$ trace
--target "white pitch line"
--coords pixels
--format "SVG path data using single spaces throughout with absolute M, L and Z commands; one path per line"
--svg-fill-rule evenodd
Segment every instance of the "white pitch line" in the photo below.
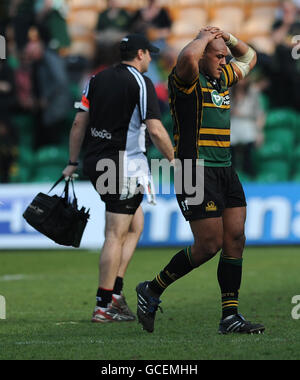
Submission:
M 80 344 L 104 344 L 104 341 L 100 340 L 72 340 L 70 341 L 26 341 L 20 341 L 13 343 L 16 345 L 61 345 L 73 343 Z
M 22 274 L 14 274 L 12 275 L 6 275 L 0 276 L 0 281 L 18 281 L 23 280 L 30 277 L 30 276 Z
M 74 324 L 79 324 L 79 322 L 76 322 L 70 321 L 68 322 L 59 322 L 54 324 L 59 325 Z

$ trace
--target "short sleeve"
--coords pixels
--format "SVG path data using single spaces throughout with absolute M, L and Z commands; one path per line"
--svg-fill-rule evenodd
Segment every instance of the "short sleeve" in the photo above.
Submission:
M 82 94 L 81 101 L 79 104 L 78 108 L 84 111 L 89 111 L 90 107 L 90 95 L 92 90 L 91 90 L 94 77 L 94 75 L 87 83 L 84 89 Z
M 186 83 L 179 78 L 176 72 L 176 66 L 172 71 L 169 77 L 169 82 L 170 82 L 175 86 L 177 90 L 187 95 L 191 94 L 194 90 L 198 82 L 198 76 L 194 79 L 192 83 Z

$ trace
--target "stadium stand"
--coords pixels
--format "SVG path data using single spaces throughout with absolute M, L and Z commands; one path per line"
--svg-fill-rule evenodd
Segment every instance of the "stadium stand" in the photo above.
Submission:
M 257 148 L 254 155 L 257 175 L 256 180 L 260 182 L 272 182 L 292 180 L 300 182 L 300 113 L 296 102 L 290 106 L 283 105 L 278 108 L 270 92 L 270 83 L 274 85 L 278 78 L 282 77 L 282 83 L 287 82 L 284 72 L 277 72 L 273 58 L 279 44 L 285 44 L 273 38 L 273 23 L 282 17 L 282 2 L 271 0 L 156 0 L 159 5 L 166 8 L 172 20 L 171 32 L 167 40 L 169 54 L 163 54 L 155 63 L 149 75 L 155 75 L 157 88 L 163 112 L 163 121 L 171 135 L 172 125 L 168 110 L 166 92 L 166 78 L 178 51 L 193 38 L 202 25 L 215 25 L 231 32 L 251 44 L 258 52 L 258 70 L 264 83 L 260 96 L 266 116 L 263 145 Z M 18 83 L 19 97 L 19 104 L 10 116 L 18 137 L 18 155 L 10 170 L 10 182 L 34 182 L 53 181 L 66 162 L 68 133 L 75 112 L 72 108 L 64 122 L 62 140 L 58 146 L 39 146 L 36 141 L 36 134 L 40 126 L 38 118 L 41 106 L 33 96 L 33 104 L 23 104 L 20 100 L 24 94 L 34 90 L 34 85 L 24 79 L 30 79 L 31 66 L 16 45 L 11 30 L 14 26 L 8 22 L 0 33 L 6 35 L 8 48 L 7 64 L 15 70 L 22 68 Z M 106 9 L 107 0 L 62 0 L 53 2 L 67 7 L 68 13 L 64 15 L 71 43 L 67 49 L 57 50 L 57 54 L 64 58 L 69 76 L 69 90 L 73 102 L 77 101 L 86 78 L 90 75 L 113 61 L 112 57 L 108 58 L 103 45 L 101 50 L 95 31 L 99 14 Z M 118 5 L 132 15 L 147 4 L 147 0 L 118 0 Z M 29 40 L 39 38 L 32 27 L 27 30 Z M 160 157 L 157 151 L 152 145 L 149 150 L 151 157 Z M 293 78 L 300 75 L 299 68 L 294 67 Z M 240 172 L 241 180 L 250 180 L 245 173 Z M 299 19 L 299 10 L 295 9 L 295 20 Z M 6 2 L 8 9 L 16 1 Z M 24 0 L 20 2 L 26 7 L 28 0 Z M 289 93 L 283 96 L 289 103 Z M 5 20 L 5 14 L 0 14 L 1 20 Z M 33 20 L 32 25 L 37 26 Z
M 254 43 L 260 43 L 259 48 L 263 47 L 265 43 L 261 43 L 258 37 L 265 37 L 264 41 L 268 40 L 266 51 L 270 51 L 270 40 L 268 37 L 276 9 L 277 9 L 280 1 L 232 0 L 159 0 L 159 4 L 166 7 L 174 21 L 171 35 L 169 39 L 170 44 L 180 49 L 184 43 L 195 35 L 195 28 L 198 29 L 206 23 L 219 26 L 234 33 L 247 40 L 252 38 Z M 105 1 L 94 1 L 73 0 L 69 1 L 70 11 L 68 18 L 68 22 L 71 26 L 71 30 L 73 42 L 73 51 L 77 51 L 77 47 L 80 42 L 85 41 L 88 46 L 93 44 L 90 33 L 95 21 L 96 14 L 105 9 Z M 129 11 L 133 11 L 146 5 L 147 1 L 143 0 L 137 1 L 122 0 L 117 2 L 120 6 L 125 8 Z M 87 54 L 93 49 L 85 47 Z

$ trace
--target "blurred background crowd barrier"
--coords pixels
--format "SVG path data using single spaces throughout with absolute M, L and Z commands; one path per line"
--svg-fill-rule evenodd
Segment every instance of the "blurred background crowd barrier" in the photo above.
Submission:
M 245 0 L 20 0 L 0 0 L 0 34 L 6 38 L 6 59 L 0 60 L 0 183 L 5 184 L 28 184 L 52 183 L 57 179 L 68 160 L 68 138 L 75 112 L 74 103 L 80 100 L 82 89 L 90 76 L 119 61 L 118 44 L 123 35 L 134 32 L 143 33 L 161 49 L 160 54 L 154 57 L 147 74 L 155 85 L 161 109 L 163 123 L 172 137 L 172 123 L 168 104 L 167 77 L 175 63 L 180 50 L 195 37 L 200 28 L 206 25 L 217 26 L 243 39 L 256 49 L 259 61 L 252 73 L 231 90 L 232 114 L 232 133 L 231 138 L 233 161 L 242 181 L 253 195 L 263 186 L 287 183 L 293 186 L 300 185 L 300 1 Z M 297 189 L 293 187 L 294 192 L 289 199 L 291 211 L 290 226 L 297 210 Z M 149 140 L 148 159 L 162 157 Z M 2 206 L 0 219 L 7 220 Z M 86 180 L 79 167 L 80 181 Z M 7 193 L 8 185 L 3 185 L 2 190 Z M 278 193 L 278 200 L 282 195 L 282 188 Z M 294 241 L 300 241 L 296 232 Z

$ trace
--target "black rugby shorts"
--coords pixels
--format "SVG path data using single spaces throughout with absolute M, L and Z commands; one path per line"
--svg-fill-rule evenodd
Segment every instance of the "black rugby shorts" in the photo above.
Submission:
M 246 201 L 244 191 L 241 183 L 233 167 L 204 167 L 204 199 L 202 203 L 198 205 L 189 205 L 187 199 L 194 196 L 192 195 L 184 194 L 184 187 L 182 193 L 183 194 L 176 194 L 177 200 L 182 213 L 184 217 L 187 221 L 195 221 L 195 220 L 222 216 L 223 210 L 226 208 L 241 207 L 246 207 Z
M 84 161 L 84 166 L 83 170 L 85 175 L 88 176 L 95 189 L 99 194 L 106 207 L 106 211 L 114 213 L 134 215 L 136 211 L 142 202 L 144 194 L 143 193 L 143 187 L 138 184 L 138 179 L 135 177 L 119 178 L 119 173 L 117 162 L 116 164 L 115 189 L 112 193 L 105 193 L 99 184 L 99 177 L 106 174 L 106 170 L 102 171 L 96 171 L 97 160 L 93 158 Z M 105 183 L 105 189 L 108 185 L 108 182 Z

